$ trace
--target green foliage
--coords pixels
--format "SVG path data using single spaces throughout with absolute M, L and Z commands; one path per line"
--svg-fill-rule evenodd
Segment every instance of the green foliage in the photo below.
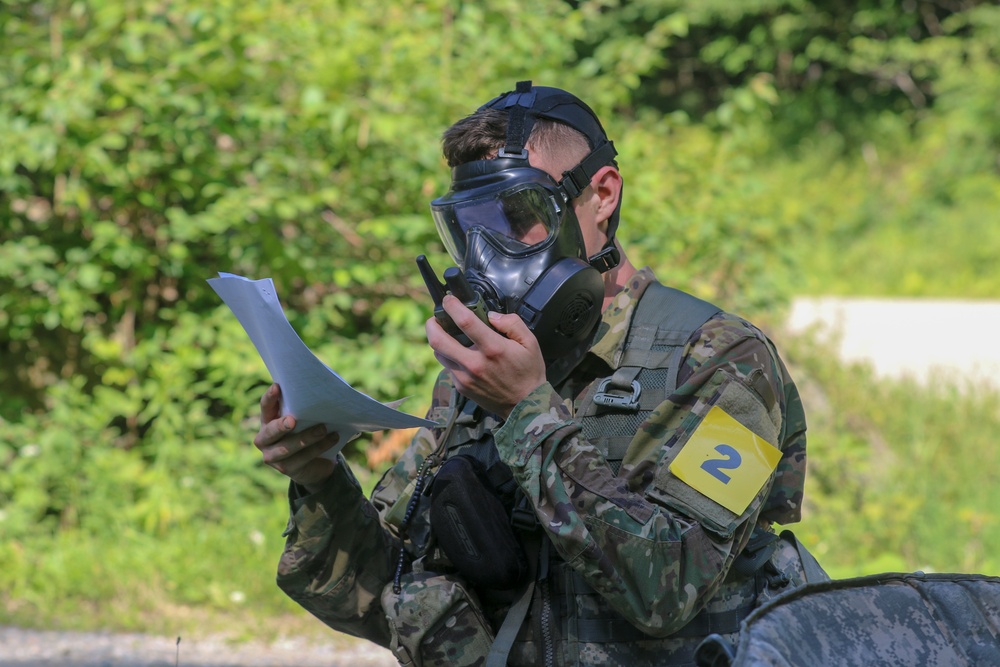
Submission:
M 625 169 L 627 202 L 645 259 L 662 262 L 673 279 L 742 312 L 757 312 L 790 293 L 997 297 L 1000 293 L 1000 268 L 994 258 L 998 237 L 1000 134 L 995 100 L 1000 96 L 1000 9 L 991 3 L 965 2 L 960 9 L 938 2 L 885 3 L 874 0 L 854 3 L 787 2 L 778 0 L 748 3 L 641 0 L 627 3 L 597 0 L 580 4 L 587 31 L 580 44 L 580 69 L 616 81 L 609 94 L 626 96 L 630 103 L 619 110 L 630 119 Z M 654 244 L 666 237 L 669 250 L 656 254 Z
M 622 237 L 636 263 L 652 265 L 662 279 L 743 313 L 766 318 L 796 292 L 997 295 L 998 121 L 1000 10 L 986 3 L 853 3 L 602 0 L 479 3 L 280 0 L 151 3 L 138 0 L 6 0 L 0 11 L 0 366 L 0 616 L 66 623 L 55 610 L 122 609 L 108 600 L 141 601 L 162 614 L 172 604 L 230 610 L 242 600 L 278 614 L 290 609 L 269 578 L 284 521 L 284 481 L 262 465 L 252 445 L 259 397 L 270 378 L 242 330 L 205 281 L 219 271 L 273 278 L 293 326 L 312 349 L 351 383 L 382 401 L 413 395 L 403 409 L 422 414 L 437 366 L 422 335 L 430 305 L 412 258 L 425 251 L 439 268 L 448 263 L 426 214 L 427 202 L 448 184 L 437 141 L 447 125 L 521 78 L 567 87 L 592 103 L 618 147 L 626 185 Z M 856 511 L 871 432 L 838 426 L 836 445 L 814 456 L 845 468 L 816 493 L 833 506 Z M 883 553 L 902 553 L 913 562 L 996 565 L 945 551 L 927 556 L 895 532 Z M 960 502 L 961 537 L 994 550 L 973 497 Z M 156 622 L 155 616 L 82 616 L 127 627 Z M 906 509 L 912 485 L 876 499 Z M 367 438 L 346 449 L 362 475 Z M 874 543 L 854 555 L 876 558 Z M 856 525 L 885 529 L 871 516 Z
M 939 83 L 954 80 L 956 56 L 972 57 L 979 66 L 987 64 L 989 44 L 995 37 L 996 10 L 985 2 L 952 3 L 921 1 L 894 3 L 870 0 L 846 3 L 776 0 L 737 3 L 721 0 L 693 2 L 686 0 L 596 0 L 579 2 L 586 29 L 578 47 L 582 57 L 580 65 L 591 74 L 613 76 L 622 93 L 631 94 L 637 105 L 684 113 L 696 119 L 711 115 L 725 124 L 734 114 L 751 108 L 770 116 L 773 110 L 760 109 L 759 100 L 774 106 L 775 130 L 790 144 L 815 134 L 817 127 L 862 139 L 874 119 L 891 114 L 913 121 L 947 92 Z
M 1000 573 L 1000 512 L 1000 491 L 983 476 L 1000 463 L 1000 457 L 994 445 L 1000 426 L 1000 395 L 994 387 L 957 383 L 954 378 L 937 377 L 929 388 L 907 380 L 876 379 L 869 367 L 834 362 L 831 354 L 803 339 L 784 345 L 803 390 L 809 424 L 810 465 L 807 480 L 807 505 L 803 524 L 793 528 L 814 551 L 833 576 L 844 577 L 888 571 L 921 571 Z
M 438 155 L 438 136 L 449 122 L 495 92 L 497 83 L 530 68 L 540 77 L 553 78 L 573 52 L 560 36 L 575 29 L 568 7 L 555 2 L 527 21 L 516 3 L 492 3 L 488 10 L 437 3 L 198 3 L 184 0 L 160 5 L 141 2 L 13 2 L 0 13 L 0 287 L 0 459 L 8 473 L 0 481 L 5 600 L 28 601 L 32 617 L 57 590 L 80 605 L 134 592 L 144 579 L 174 602 L 212 605 L 219 571 L 239 571 L 259 585 L 238 587 L 257 600 L 274 584 L 237 551 L 249 524 L 270 536 L 280 534 L 284 481 L 261 463 L 249 443 L 256 428 L 256 405 L 269 378 L 244 333 L 205 281 L 219 270 L 274 279 L 296 329 L 317 354 L 365 392 L 383 400 L 419 395 L 404 407 L 422 414 L 436 364 L 422 337 L 429 303 L 412 259 L 428 251 L 444 266 L 443 254 L 425 212 L 429 197 L 443 188 L 447 174 Z M 488 48 L 504 41 L 511 51 L 485 68 Z M 79 567 L 64 568 L 67 543 L 80 544 Z M 129 555 L 101 560 L 100 551 L 121 540 Z M 362 439 L 348 449 L 363 462 Z M 212 549 L 226 551 L 224 558 L 205 558 Z
M 843 148 L 831 142 L 811 142 L 800 167 L 824 187 L 812 190 L 810 199 L 817 209 L 809 214 L 807 232 L 796 248 L 808 270 L 802 292 L 820 293 L 986 297 L 1000 297 L 1000 272 L 992 251 L 1000 241 L 997 212 L 1000 208 L 1000 176 L 997 159 L 1000 148 L 1000 126 L 993 101 L 1000 95 L 1000 42 L 997 29 L 1000 13 L 997 7 L 982 6 L 941 20 L 941 36 L 912 45 L 909 52 L 915 60 L 933 61 L 935 76 L 930 80 L 935 112 L 924 111 L 907 127 L 899 117 L 881 115 L 871 128 L 871 135 L 841 159 Z
M 783 214 L 785 193 L 781 183 L 769 178 L 761 170 L 764 158 L 748 147 L 746 140 L 731 136 L 720 136 L 703 126 L 686 124 L 682 121 L 660 122 L 650 114 L 645 114 L 622 136 L 621 148 L 642 167 L 626 171 L 624 193 L 628 213 L 623 214 L 623 236 L 627 238 L 630 257 L 636 265 L 650 264 L 661 278 L 743 314 L 763 311 L 790 296 L 794 256 L 783 241 L 795 232 L 796 219 Z

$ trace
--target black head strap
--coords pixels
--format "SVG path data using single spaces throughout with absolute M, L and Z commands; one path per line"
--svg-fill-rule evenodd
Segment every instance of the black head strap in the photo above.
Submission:
M 501 158 L 514 158 L 527 159 L 525 145 L 533 127 L 535 116 L 528 113 L 532 108 L 535 102 L 536 95 L 531 86 L 531 81 L 522 81 L 517 83 L 516 91 L 508 94 L 504 102 L 504 108 L 508 109 L 508 123 L 506 137 L 506 143 L 497 156 Z
M 506 142 L 497 157 L 527 159 L 526 144 L 536 119 L 543 118 L 568 125 L 585 136 L 591 149 L 590 153 L 573 168 L 563 173 L 560 185 L 571 201 L 588 186 L 599 169 L 610 164 L 617 166 L 615 159 L 617 152 L 593 110 L 576 96 L 560 89 L 545 87 L 533 87 L 531 80 L 517 82 L 515 91 L 504 93 L 481 107 L 508 110 Z M 602 273 L 616 266 L 621 259 L 613 238 L 619 222 L 621 199 L 608 222 L 608 239 L 603 249 L 589 261 Z
M 576 197 L 590 184 L 590 181 L 600 168 L 612 163 L 617 153 L 612 142 L 608 141 L 595 149 L 572 169 L 563 172 L 560 184 L 571 200 Z

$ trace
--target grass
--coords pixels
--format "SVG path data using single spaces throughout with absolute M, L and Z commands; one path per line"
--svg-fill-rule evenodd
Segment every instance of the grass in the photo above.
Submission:
M 971 572 L 1000 575 L 1000 488 L 990 482 L 988 475 L 1000 467 L 1000 396 L 995 389 L 943 382 L 933 387 L 875 378 L 869 368 L 841 364 L 828 352 L 802 337 L 778 341 L 803 394 L 809 420 L 809 468 L 804 521 L 792 528 L 834 577 L 846 577 L 889 571 Z M 131 529 L 101 537 L 74 530 L 26 542 L 0 542 L 0 623 L 39 628 L 136 631 L 168 636 L 224 636 L 234 641 L 255 640 L 272 641 L 288 635 L 320 640 L 353 641 L 330 631 L 283 596 L 274 584 L 274 570 L 282 547 L 286 508 L 282 493 L 269 503 L 247 508 L 244 516 L 216 525 L 179 525 L 157 538 Z M 365 475 L 366 486 L 373 484 L 375 475 Z
M 939 377 L 927 387 L 910 380 L 878 379 L 866 365 L 843 365 L 828 352 L 799 340 L 788 346 L 802 390 L 809 421 L 809 468 L 804 522 L 794 528 L 836 578 L 891 571 L 965 572 L 1000 575 L 1000 488 L 991 482 L 990 473 L 1000 467 L 1000 394 L 995 387 L 961 383 L 952 378 Z
M 269 642 L 292 636 L 316 641 L 350 643 L 356 640 L 332 632 L 282 594 L 273 580 L 282 548 L 287 508 L 283 492 L 270 503 L 249 509 L 239 520 L 222 525 L 177 525 L 158 538 L 133 530 L 124 530 L 113 538 L 72 530 L 24 541 L 0 542 L 0 624 L 39 629 L 85 630 L 112 630 L 194 638 L 221 638 L 236 642 L 251 640 Z M 373 486 L 376 477 L 359 474 L 367 487 Z

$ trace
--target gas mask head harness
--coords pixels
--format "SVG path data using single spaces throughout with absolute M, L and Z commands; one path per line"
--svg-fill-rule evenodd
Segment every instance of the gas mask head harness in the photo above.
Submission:
M 537 339 L 547 364 L 571 354 L 578 356 L 586 349 L 599 323 L 604 291 L 602 273 L 616 266 L 621 258 L 613 240 L 620 212 L 617 207 L 609 220 L 607 243 L 599 253 L 588 259 L 581 229 L 571 203 L 588 185 L 599 169 L 614 162 L 616 152 L 593 111 L 577 97 L 557 88 L 533 87 L 529 80 L 480 107 L 508 110 L 506 143 L 496 158 L 469 162 L 453 167 L 450 191 L 431 202 L 432 215 L 444 246 L 491 311 L 519 314 Z M 530 166 L 526 144 L 536 118 L 561 122 L 584 134 L 592 151 L 557 182 L 546 171 Z

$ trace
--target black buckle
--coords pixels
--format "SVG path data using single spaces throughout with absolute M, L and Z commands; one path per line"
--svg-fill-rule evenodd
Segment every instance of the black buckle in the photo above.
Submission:
M 592 401 L 599 406 L 619 409 L 636 411 L 639 407 L 639 399 L 641 392 L 641 388 L 637 380 L 631 381 L 631 396 L 627 396 L 619 394 L 611 394 L 607 390 L 613 378 L 609 377 L 602 380 Z
M 560 186 L 566 194 L 569 200 L 571 201 L 580 195 L 583 191 L 590 183 L 590 178 L 579 165 L 578 167 L 572 170 L 568 170 L 563 173 L 562 178 L 559 183 Z M 582 184 L 577 181 L 582 181 Z
M 620 262 L 620 250 L 613 244 L 604 248 L 598 253 L 588 259 L 589 264 L 601 273 L 604 273 L 617 266 Z

